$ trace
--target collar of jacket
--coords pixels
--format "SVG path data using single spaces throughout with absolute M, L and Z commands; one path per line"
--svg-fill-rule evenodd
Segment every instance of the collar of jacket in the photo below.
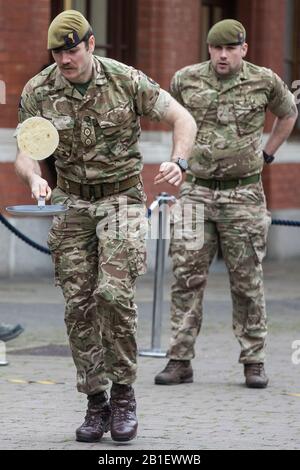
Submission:
M 200 73 L 200 77 L 207 82 L 212 86 L 217 89 L 221 88 L 220 82 L 221 84 L 221 82 L 218 78 L 211 64 L 211 61 L 208 61 L 201 64 Z M 240 81 L 248 80 L 249 78 L 249 72 L 247 66 L 247 62 L 243 61 L 242 62 L 242 66 L 241 70 L 237 73 L 236 77 L 239 77 Z
M 97 85 L 102 86 L 107 84 L 107 79 L 103 70 L 100 59 L 97 57 L 93 56 L 93 64 L 92 85 Z M 55 75 L 55 79 L 54 86 L 56 90 L 64 89 L 66 95 L 70 96 L 74 96 L 74 87 L 68 80 L 64 78 L 60 71 L 58 67 L 56 67 Z

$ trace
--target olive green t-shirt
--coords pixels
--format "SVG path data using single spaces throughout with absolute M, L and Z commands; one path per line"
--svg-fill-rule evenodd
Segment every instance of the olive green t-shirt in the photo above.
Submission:
M 82 96 L 84 96 L 91 82 L 91 80 L 87 81 L 89 82 L 83 83 L 72 83 L 71 81 L 72 84 Z

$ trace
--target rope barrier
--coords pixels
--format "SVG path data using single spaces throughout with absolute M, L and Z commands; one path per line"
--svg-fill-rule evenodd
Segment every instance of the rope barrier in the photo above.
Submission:
M 49 249 L 40 245 L 32 240 L 21 232 L 16 228 L 1 214 L 0 215 L 0 222 L 13 233 L 19 238 L 33 248 L 45 254 L 49 255 L 51 254 Z
M 283 220 L 277 219 L 272 219 L 272 225 L 290 226 L 295 227 L 300 227 L 300 221 Z
M 0 222 L 9 230 L 13 233 L 24 242 L 33 248 L 45 254 L 50 255 L 51 253 L 49 249 L 35 242 L 21 232 L 16 228 L 0 213 Z M 174 202 L 177 199 L 173 196 L 159 196 L 150 206 L 147 210 L 147 218 L 151 217 L 151 214 L 154 209 L 163 202 L 168 201 Z M 272 225 L 285 226 L 296 227 L 300 227 L 300 221 L 286 220 L 276 219 L 272 219 Z

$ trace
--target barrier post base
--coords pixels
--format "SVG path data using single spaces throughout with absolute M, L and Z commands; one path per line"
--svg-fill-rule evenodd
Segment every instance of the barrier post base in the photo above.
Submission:
M 150 357 L 166 357 L 166 351 L 162 351 L 159 349 L 150 349 L 148 350 L 142 350 L 138 352 L 139 356 Z

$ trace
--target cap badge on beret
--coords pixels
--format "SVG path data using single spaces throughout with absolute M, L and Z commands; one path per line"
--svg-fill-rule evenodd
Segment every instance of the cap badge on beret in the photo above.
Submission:
M 65 46 L 68 48 L 72 48 L 70 47 L 74 46 L 80 42 L 80 40 L 77 32 L 75 31 L 73 31 L 64 36 L 64 38 Z
M 238 32 L 238 41 L 239 43 L 243 43 L 245 39 L 244 36 L 245 35 L 241 32 Z

